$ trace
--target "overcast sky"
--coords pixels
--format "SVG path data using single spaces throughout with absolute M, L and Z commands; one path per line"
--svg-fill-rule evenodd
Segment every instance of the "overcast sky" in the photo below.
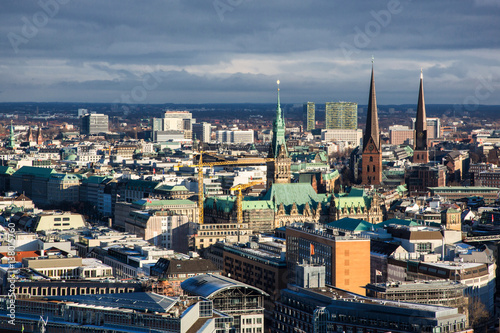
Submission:
M 121 0 L 0 0 L 0 102 L 25 101 L 157 103 L 189 103 L 242 102 L 270 103 L 275 101 L 276 79 L 281 80 L 281 99 L 283 103 L 350 101 L 367 104 L 372 54 L 374 60 L 378 104 L 417 103 L 420 68 L 423 68 L 426 103 L 475 104 L 500 104 L 500 0 L 357 0 L 353 1 L 315 0 L 159 0 L 143 1 Z

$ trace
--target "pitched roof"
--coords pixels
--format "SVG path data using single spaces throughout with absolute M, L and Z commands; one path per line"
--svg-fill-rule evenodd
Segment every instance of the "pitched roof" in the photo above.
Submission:
M 363 138 L 363 147 L 367 147 L 370 137 L 373 141 L 377 149 L 380 150 L 380 138 L 378 120 L 376 97 L 373 65 L 372 67 L 370 87 L 369 98 L 367 112 L 367 118 L 365 132 Z
M 52 173 L 55 173 L 55 170 L 51 168 L 45 168 L 28 166 L 24 166 L 19 169 L 13 174 L 14 176 L 31 175 L 38 177 L 47 178 L 49 178 Z
M 12 175 L 15 171 L 12 167 L 6 166 L 0 166 L 0 174 L 7 174 Z
M 388 256 L 394 253 L 400 246 L 399 244 L 390 243 L 376 240 L 371 240 L 370 243 L 370 252 L 376 253 Z
M 354 231 L 368 231 L 372 229 L 373 228 L 372 224 L 364 220 L 346 217 L 329 223 L 327 225 L 331 227 L 345 230 Z

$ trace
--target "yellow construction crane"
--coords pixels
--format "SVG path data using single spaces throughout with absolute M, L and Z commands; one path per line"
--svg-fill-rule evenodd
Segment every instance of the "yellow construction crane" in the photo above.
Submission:
M 237 210 L 237 223 L 240 224 L 243 222 L 243 214 L 242 203 L 243 199 L 242 190 L 256 185 L 264 183 L 264 180 L 259 180 L 257 181 L 253 181 L 246 184 L 240 184 L 232 187 L 230 190 L 233 191 L 233 190 L 238 191 L 236 204 Z
M 200 158 L 199 156 L 198 164 L 189 165 L 189 167 L 198 167 L 198 197 L 199 219 L 199 224 L 204 224 L 204 206 L 203 208 L 204 200 L 203 167 L 208 166 L 208 167 L 230 165 L 244 165 L 263 164 L 270 161 L 275 160 L 272 158 L 245 158 L 233 161 L 229 161 L 211 162 L 203 163 L 202 159 L 203 151 L 199 152 Z

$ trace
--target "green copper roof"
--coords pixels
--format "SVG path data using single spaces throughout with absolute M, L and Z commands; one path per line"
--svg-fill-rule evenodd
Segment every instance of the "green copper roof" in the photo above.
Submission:
M 334 170 L 333 172 L 329 173 L 322 174 L 323 180 L 330 180 L 338 178 L 340 176 L 338 170 Z
M 391 224 L 401 225 L 406 226 L 416 226 L 420 225 L 416 222 L 411 220 L 400 219 L 394 218 L 393 219 L 387 220 L 380 223 L 376 224 L 376 227 L 381 228 L 385 227 Z
M 335 194 L 335 200 L 337 209 L 349 209 L 347 210 L 356 209 L 361 209 L 364 211 L 365 208 L 370 208 L 372 198 L 366 195 L 363 189 L 352 188 L 349 194 Z
M 279 85 L 279 80 L 278 82 L 277 104 L 276 113 L 276 117 L 273 123 L 273 136 L 271 145 L 270 150 L 270 157 L 276 158 L 280 151 L 282 146 L 287 156 L 288 154 L 288 150 L 286 145 L 285 134 L 285 123 L 280 104 Z
M 13 174 L 17 176 L 28 175 L 37 176 L 35 177 L 49 178 L 52 173 L 55 173 L 55 170 L 51 168 L 32 167 L 30 166 L 23 166 Z
M 329 226 L 335 228 L 352 231 L 367 231 L 372 230 L 373 226 L 372 224 L 364 220 L 346 217 L 335 221 L 331 222 L 327 224 Z
M 407 189 L 407 185 L 405 184 L 403 185 L 401 185 L 397 186 L 396 191 L 400 193 L 403 193 L 408 191 Z
M 186 192 L 188 192 L 188 190 L 185 186 L 179 185 L 162 185 L 158 187 L 157 186 L 156 191 L 175 192 L 181 191 Z
M 12 167 L 6 166 L 0 166 L 0 174 L 4 174 L 13 175 L 11 174 L 15 173 L 15 171 Z
M 293 203 L 300 204 L 304 204 L 307 202 L 314 204 L 320 201 L 318 195 L 314 190 L 310 184 L 302 183 L 290 183 L 288 184 L 273 184 L 271 188 L 264 197 L 264 200 L 269 200 L 273 201 L 278 205 L 282 203 L 285 205 L 292 205 Z

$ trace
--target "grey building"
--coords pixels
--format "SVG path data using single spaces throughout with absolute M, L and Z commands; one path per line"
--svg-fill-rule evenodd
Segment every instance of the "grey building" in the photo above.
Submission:
M 89 114 L 86 114 L 81 117 L 81 124 L 80 133 L 83 134 L 90 135 L 94 134 L 105 133 L 109 131 L 108 122 L 108 115 L 93 113 Z
M 211 140 L 211 124 L 206 122 L 201 122 L 203 123 L 196 123 L 192 124 L 193 135 L 193 139 L 197 139 L 201 141 L 202 142 L 210 142 Z

